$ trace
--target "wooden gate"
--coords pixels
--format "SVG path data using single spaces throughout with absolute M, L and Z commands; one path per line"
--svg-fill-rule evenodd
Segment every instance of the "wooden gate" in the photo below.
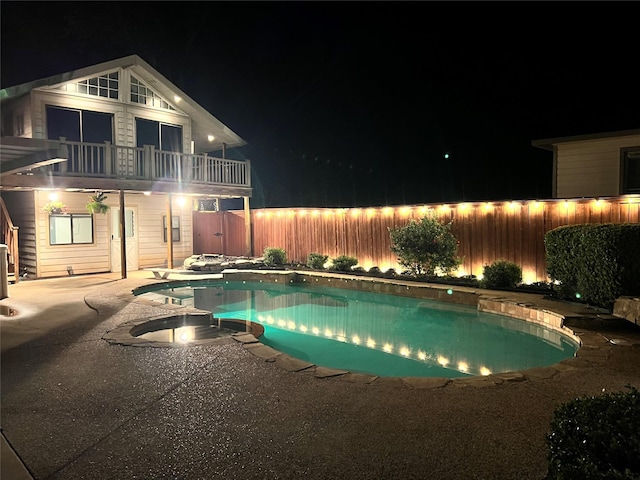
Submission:
M 193 254 L 220 254 L 232 256 L 241 256 L 246 255 L 244 211 L 237 211 L 201 212 L 193 211 Z

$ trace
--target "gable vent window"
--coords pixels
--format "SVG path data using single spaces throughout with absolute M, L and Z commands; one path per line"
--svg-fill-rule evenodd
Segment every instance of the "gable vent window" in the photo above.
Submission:
M 622 194 L 640 194 L 640 147 L 622 149 Z
M 131 79 L 131 102 L 169 110 L 175 110 L 169 103 L 139 80 L 132 76 Z
M 118 99 L 118 91 L 119 79 L 118 72 L 113 72 L 108 74 L 83 80 L 75 83 L 69 83 L 60 88 L 71 93 L 76 93 L 113 99 Z

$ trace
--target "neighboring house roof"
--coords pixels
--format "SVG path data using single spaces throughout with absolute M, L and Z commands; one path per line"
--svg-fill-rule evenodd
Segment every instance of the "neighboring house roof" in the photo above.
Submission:
M 609 132 L 574 136 L 553 138 L 537 140 L 532 141 L 532 146 L 547 150 L 553 150 L 554 145 L 565 143 L 594 140 L 623 136 L 640 135 L 640 129 L 629 130 Z
M 128 56 L 76 70 L 56 75 L 0 90 L 0 101 L 19 97 L 28 93 L 35 88 L 52 86 L 94 76 L 102 72 L 122 68 L 128 68 L 142 81 L 160 95 L 171 101 L 176 95 L 180 98 L 179 109 L 189 116 L 192 122 L 192 138 L 195 142 L 196 152 L 209 152 L 221 150 L 224 144 L 228 147 L 239 147 L 247 144 L 244 140 L 201 106 L 140 57 L 136 55 Z M 208 141 L 208 135 L 214 135 L 214 141 Z

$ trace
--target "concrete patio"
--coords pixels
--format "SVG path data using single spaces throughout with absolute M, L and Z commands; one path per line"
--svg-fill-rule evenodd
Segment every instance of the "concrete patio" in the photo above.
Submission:
M 132 301 L 132 288 L 158 282 L 150 271 L 138 271 L 121 280 L 119 273 L 25 281 L 9 286 L 9 298 L 0 301 L 2 408 L 2 479 L 152 479 L 290 479 L 302 477 L 316 479 L 544 479 L 547 464 L 545 438 L 555 409 L 560 403 L 585 395 L 625 390 L 626 385 L 640 386 L 640 328 L 629 322 L 593 319 L 585 309 L 568 304 L 544 304 L 566 316 L 584 343 L 577 356 L 554 366 L 515 373 L 454 381 L 380 378 L 354 374 L 331 375 L 319 368 L 298 369 L 295 361 L 252 353 L 248 345 L 229 337 L 206 345 L 176 348 L 135 347 L 110 344 L 102 337 L 125 322 L 175 312 L 175 307 Z M 512 296 L 530 304 L 549 302 L 537 295 Z

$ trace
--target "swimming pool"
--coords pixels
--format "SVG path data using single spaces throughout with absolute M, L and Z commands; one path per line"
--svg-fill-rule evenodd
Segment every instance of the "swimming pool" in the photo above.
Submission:
M 138 295 L 157 302 L 185 305 L 212 312 L 215 318 L 251 321 L 264 326 L 264 334 L 258 339 L 264 344 L 296 358 L 321 366 L 354 372 L 393 377 L 436 377 L 453 378 L 515 371 L 551 365 L 575 355 L 579 344 L 569 337 L 546 327 L 505 316 L 479 311 L 473 307 L 430 300 L 304 284 L 287 285 L 261 282 L 220 280 L 212 281 L 182 282 L 174 286 L 163 285 Z

